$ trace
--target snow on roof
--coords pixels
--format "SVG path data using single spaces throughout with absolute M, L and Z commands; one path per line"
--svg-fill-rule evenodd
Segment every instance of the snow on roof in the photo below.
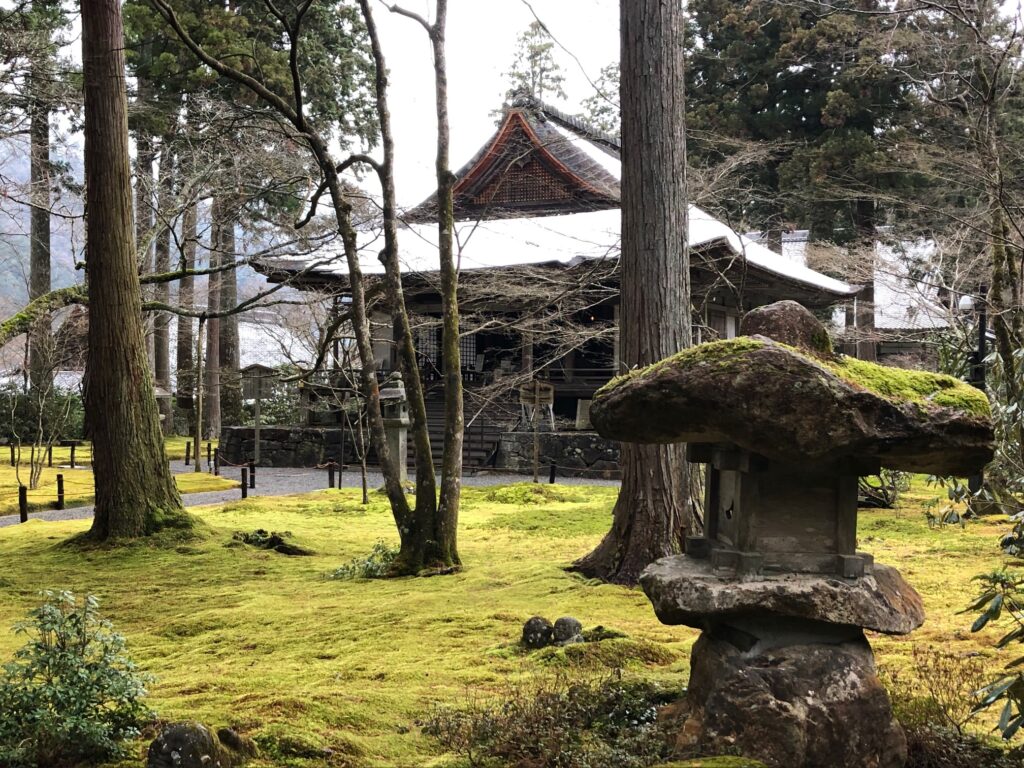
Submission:
M 882 330 L 934 330 L 949 327 L 949 318 L 938 297 L 938 292 L 934 282 L 928 279 L 916 280 L 908 275 L 908 262 L 927 263 L 931 261 L 935 251 L 935 243 L 929 240 L 904 241 L 895 246 L 881 241 L 875 243 L 876 260 L 874 282 L 875 328 Z
M 690 206 L 690 236 L 691 246 L 717 239 L 725 239 L 735 253 L 744 255 L 748 263 L 755 265 L 784 277 L 832 292 L 850 295 L 856 291 L 854 287 L 844 282 L 827 276 L 808 267 L 803 263 L 784 256 L 737 232 L 727 225 L 695 206 Z
M 621 181 L 621 160 L 583 136 L 551 120 L 549 124 L 571 145 L 584 153 L 589 158 L 610 174 L 617 180 Z
M 620 249 L 621 213 L 618 208 L 540 217 L 523 217 L 456 222 L 454 227 L 456 256 L 461 269 L 479 269 L 555 262 L 565 264 L 581 259 L 616 258 Z M 824 275 L 740 235 L 727 225 L 695 206 L 689 206 L 690 246 L 694 248 L 717 241 L 725 243 L 736 255 L 745 257 L 748 263 L 778 275 L 812 287 L 844 295 L 851 295 L 856 289 L 845 282 Z M 399 230 L 400 262 L 405 273 L 438 271 L 438 232 L 435 224 L 413 224 Z M 363 233 L 360 244 L 360 263 L 365 274 L 381 273 L 383 268 L 377 256 L 384 244 L 379 233 Z M 349 271 L 341 254 L 315 270 L 317 274 L 345 275 Z M 287 266 L 293 269 L 302 268 L 299 262 L 291 262 Z M 324 254 L 318 254 L 317 261 L 324 261 Z

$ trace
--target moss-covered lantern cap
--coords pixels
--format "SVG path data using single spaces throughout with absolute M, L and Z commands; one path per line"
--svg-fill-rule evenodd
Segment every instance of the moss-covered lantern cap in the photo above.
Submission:
M 601 436 L 627 442 L 656 443 L 692 442 L 730 443 L 774 460 L 803 463 L 836 463 L 851 458 L 876 460 L 884 467 L 943 475 L 965 475 L 977 471 L 993 458 L 993 435 L 988 401 L 984 393 L 949 376 L 888 367 L 833 354 L 826 329 L 802 306 L 788 300 L 757 309 L 744 318 L 742 332 L 768 333 L 703 344 L 616 379 L 597 392 L 591 408 L 591 420 Z

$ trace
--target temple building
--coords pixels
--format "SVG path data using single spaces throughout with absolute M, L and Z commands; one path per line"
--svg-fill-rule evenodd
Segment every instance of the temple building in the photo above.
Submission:
M 455 174 L 455 248 L 460 271 L 461 357 L 466 387 L 467 463 L 498 462 L 517 467 L 517 460 L 499 450 L 499 436 L 531 431 L 533 414 L 520 406 L 519 390 L 537 380 L 553 387 L 553 405 L 542 414 L 549 443 L 555 434 L 566 435 L 548 451 L 563 454 L 589 430 L 588 408 L 593 392 L 617 373 L 619 301 L 617 268 L 620 238 L 620 142 L 547 105 L 524 98 L 507 110 L 493 137 Z M 740 317 L 749 309 L 784 299 L 794 299 L 826 319 L 834 306 L 857 295 L 858 287 L 820 273 L 745 236 L 693 205 L 688 212 L 695 342 L 736 336 Z M 398 239 L 408 306 L 414 318 L 417 348 L 428 387 L 428 413 L 440 415 L 440 312 L 436 210 L 433 197 L 407 212 Z M 343 257 L 313 269 L 308 262 L 281 260 L 263 263 L 258 267 L 271 281 L 287 281 L 303 289 L 344 292 L 348 274 Z M 385 372 L 396 366 L 391 333 L 381 312 L 376 364 Z M 360 245 L 367 273 L 381 270 L 376 257 L 383 244 L 379 232 L 366 231 Z M 584 465 L 608 468 L 607 455 L 597 460 L 593 450 Z

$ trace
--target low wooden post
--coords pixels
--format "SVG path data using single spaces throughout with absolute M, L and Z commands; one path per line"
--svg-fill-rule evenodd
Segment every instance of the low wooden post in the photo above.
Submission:
M 10 464 L 13 468 L 16 464 L 16 451 L 15 444 L 12 442 L 10 445 Z
M 72 469 L 76 468 L 76 444 L 72 443 L 70 446 L 70 466 Z
M 328 463 L 328 482 L 331 489 L 335 488 L 335 467 L 334 463 Z
M 249 481 L 248 478 L 248 467 L 241 467 L 241 498 L 243 499 L 247 498 L 248 486 Z
M 549 484 L 554 484 L 556 476 L 556 469 L 557 469 L 556 465 L 553 461 L 550 465 Z
M 185 446 L 185 451 L 184 466 L 190 466 L 192 442 L 190 441 L 186 441 Z
M 248 466 L 249 474 L 249 489 L 256 489 L 256 465 L 254 461 L 250 461 Z
M 56 474 L 57 492 L 56 510 L 62 510 L 65 508 L 65 499 L 64 476 L 63 474 Z
M 51 443 L 47 447 L 47 464 L 51 469 L 53 465 L 52 462 L 53 447 Z
M 27 494 L 28 488 L 23 485 L 19 485 L 19 495 L 18 499 L 20 522 L 25 523 L 28 519 L 28 513 Z
M 213 471 L 215 476 L 220 476 L 221 463 L 220 459 L 219 448 L 213 450 L 213 465 L 212 463 Z
M 208 470 L 212 465 L 212 457 L 213 453 L 212 442 L 207 442 L 207 460 Z

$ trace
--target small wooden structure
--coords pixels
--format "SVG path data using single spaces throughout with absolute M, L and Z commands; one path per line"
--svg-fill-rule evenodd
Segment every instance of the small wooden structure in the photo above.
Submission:
M 817 467 L 772 461 L 732 444 L 689 444 L 687 453 L 688 461 L 707 465 L 705 492 L 705 537 L 689 537 L 685 548 L 689 557 L 710 558 L 712 567 L 733 569 L 737 574 L 757 574 L 766 571 L 835 574 L 848 578 L 861 577 L 873 561 L 872 555 L 856 552 L 858 477 L 863 474 L 877 474 L 879 467 L 850 461 L 840 465 Z

